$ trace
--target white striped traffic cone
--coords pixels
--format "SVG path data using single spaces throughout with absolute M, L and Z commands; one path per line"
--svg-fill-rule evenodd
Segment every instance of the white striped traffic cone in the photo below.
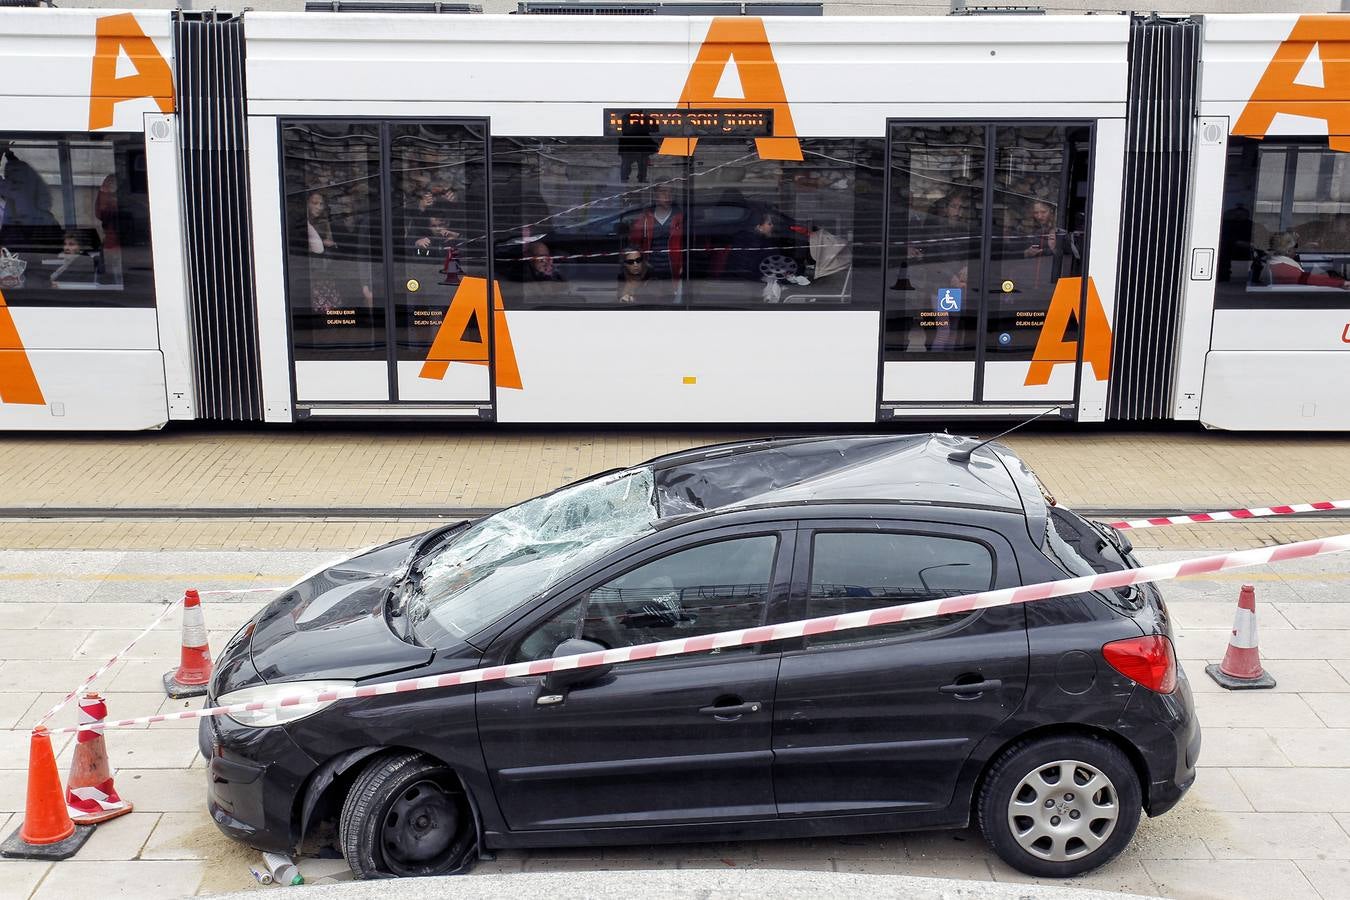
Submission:
M 1232 690 L 1243 689 L 1274 688 L 1276 684 L 1275 680 L 1261 665 L 1258 643 L 1254 588 L 1250 585 L 1243 585 L 1240 593 L 1234 627 L 1222 664 L 1206 666 L 1206 673 L 1224 688 Z
M 108 759 L 103 732 L 83 727 L 104 721 L 107 715 L 106 702 L 97 694 L 87 694 L 79 699 L 79 732 L 67 784 L 67 805 L 69 814 L 76 825 L 93 825 L 132 812 L 133 805 L 119 796 L 114 784 L 113 772 Z
M 204 617 L 198 592 L 189 588 L 184 595 L 183 608 L 182 643 L 179 668 L 164 675 L 163 681 L 166 693 L 173 700 L 205 695 L 212 671 L 212 666 Z

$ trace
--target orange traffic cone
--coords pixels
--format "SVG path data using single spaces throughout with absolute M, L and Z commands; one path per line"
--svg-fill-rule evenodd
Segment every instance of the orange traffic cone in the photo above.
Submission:
M 205 623 L 200 598 L 196 590 L 190 589 L 185 592 L 183 611 L 182 642 L 179 668 L 164 675 L 163 683 L 167 694 L 173 700 L 205 695 L 212 671 L 212 666 Z
M 25 814 L 21 826 L 0 845 L 0 856 L 11 858 L 62 860 L 74 855 L 91 835 L 94 829 L 90 826 L 77 826 L 71 819 L 67 810 L 49 734 L 44 727 L 40 726 L 33 731 L 30 743 L 30 761 Z
M 66 802 L 69 814 L 76 824 L 94 825 L 133 811 L 133 804 L 119 797 L 114 784 L 113 772 L 109 764 L 103 731 L 82 727 L 77 736 L 77 742 L 67 783 Z M 79 722 L 81 726 L 99 723 L 107 718 L 106 702 L 98 694 L 87 694 L 79 700 Z
M 1229 690 L 1271 688 L 1276 686 L 1276 680 L 1262 668 L 1258 644 L 1254 588 L 1250 585 L 1243 585 L 1240 592 L 1235 622 L 1222 664 L 1206 666 L 1206 673 L 1223 687 Z

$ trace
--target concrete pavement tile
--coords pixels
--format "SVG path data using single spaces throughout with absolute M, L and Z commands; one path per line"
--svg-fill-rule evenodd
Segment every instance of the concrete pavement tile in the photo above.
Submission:
M 1345 728 L 1350 727 L 1350 694 L 1309 694 L 1302 695 L 1309 705 L 1329 728 Z
M 1304 860 L 1297 863 L 1299 869 L 1321 896 L 1323 900 L 1350 900 L 1350 862 L 1337 860 L 1315 861 Z
M 0 628 L 11 629 L 25 629 L 36 628 L 48 613 L 48 604 L 40 603 L 16 603 L 0 603 Z M 62 606 L 77 606 L 80 604 L 58 604 Z
M 1204 840 L 1216 858 L 1227 860 L 1257 860 L 1350 859 L 1350 840 L 1330 813 L 1255 813 L 1217 813 L 1215 826 L 1203 834 Z
M 106 743 L 110 763 L 118 770 L 125 768 L 186 769 L 197 755 L 196 733 L 178 729 L 138 730 L 117 729 L 107 732 Z M 58 764 L 63 772 L 67 770 L 74 748 L 68 744 L 64 751 L 57 754 Z
M 625 848 L 605 848 L 595 854 L 606 861 L 649 859 L 661 859 L 674 861 L 691 860 L 728 860 L 741 866 L 755 862 L 757 842 L 739 841 L 735 842 L 705 842 L 682 844 L 637 845 Z M 586 849 L 578 847 L 576 851 L 564 850 L 532 851 L 531 858 L 538 859 L 550 856 L 581 858 Z
M 154 710 L 154 714 L 176 713 L 203 707 L 205 698 L 201 697 L 178 700 L 162 697 L 158 707 Z M 162 729 L 183 729 L 190 730 L 195 734 L 200 725 L 201 719 L 186 719 L 161 722 L 149 727 L 157 730 Z
M 176 898 L 195 893 L 204 873 L 204 865 L 196 861 L 135 861 L 113 865 L 103 862 L 71 860 L 57 864 L 32 896 L 34 900 L 67 900 L 72 897 L 131 898 L 138 900 L 158 900 L 162 898 Z
M 990 863 L 985 859 L 927 859 L 923 860 L 903 859 L 883 859 L 875 860 L 845 859 L 833 861 L 837 872 L 857 874 L 876 874 L 984 881 L 991 880 Z
M 74 658 L 76 650 L 88 637 L 88 631 L 62 631 L 42 629 L 13 630 L 0 628 L 0 660 L 64 660 Z
M 1195 602 L 1229 604 L 1230 611 L 1227 626 L 1231 627 L 1242 585 L 1250 582 L 1255 587 L 1259 619 L 1264 606 L 1277 603 L 1296 603 L 1306 599 L 1297 593 L 1293 585 L 1281 579 L 1252 579 L 1245 582 L 1240 576 L 1230 580 L 1219 581 L 1183 579 L 1171 580 L 1162 587 L 1170 609 L 1173 601 L 1182 605 Z M 1198 551 L 1194 555 L 1207 555 L 1215 550 Z M 1224 627 L 1221 618 L 1216 627 Z
M 139 659 L 118 661 L 118 671 L 105 677 L 109 691 L 152 693 L 156 691 L 163 693 L 163 676 L 166 672 L 176 669 L 179 663 L 179 653 L 165 659 L 149 660 Z
M 1262 654 L 1263 668 L 1267 669 L 1277 681 L 1276 687 L 1270 690 L 1274 693 L 1302 693 L 1307 692 L 1350 693 L 1350 684 L 1327 660 L 1291 659 L 1276 660 Z M 1182 660 L 1183 665 L 1193 692 L 1210 694 L 1229 693 L 1204 672 L 1207 662 L 1198 660 Z M 1220 654 L 1215 659 L 1221 661 L 1224 654 Z
M 10 729 L 20 725 L 31 725 L 26 719 L 26 712 L 34 705 L 35 699 L 33 693 L 0 692 L 0 728 Z
M 1267 727 L 1272 728 L 1299 727 L 1317 727 L 1323 723 L 1306 701 L 1305 695 L 1276 693 L 1268 691 L 1239 691 L 1219 693 L 1195 693 L 1194 700 L 1198 715 L 1207 735 L 1211 728 Z M 1324 695 L 1332 697 L 1341 695 Z
M 1313 767 L 1350 767 L 1350 728 L 1317 728 L 1313 729 L 1279 729 L 1271 731 L 1271 736 L 1283 754 L 1294 766 Z
M 49 862 L 25 860 L 0 860 L 0 900 L 27 900 L 34 890 L 49 872 L 54 864 Z M 8 837 L 8 829 L 3 836 Z
M 1175 621 L 1174 627 L 1200 630 L 1231 629 L 1234 623 L 1237 607 L 1234 599 L 1226 602 L 1210 601 L 1168 601 L 1168 608 Z M 1294 626 L 1280 614 L 1274 604 L 1258 610 L 1259 629 L 1287 629 Z M 1326 624 L 1312 627 L 1331 627 Z M 1305 604 L 1284 604 L 1300 606 Z
M 1256 812 L 1350 812 L 1350 768 L 1235 768 L 1230 771 Z
M 140 603 L 117 604 L 89 602 L 49 604 L 47 613 L 40 623 L 43 629 L 80 629 L 84 630 L 113 628 L 142 630 L 164 611 L 164 604 Z M 170 622 L 166 621 L 162 625 L 166 628 Z
M 1198 765 L 1204 768 L 1238 766 L 1282 766 L 1290 764 L 1265 730 L 1257 728 L 1234 728 L 1212 727 L 1202 717 L 1202 745 Z
M 1140 860 L 1118 857 L 1100 868 L 1076 877 L 1065 879 L 1038 879 L 1013 869 L 998 859 L 992 859 L 989 863 L 994 881 L 1009 883 L 1037 884 L 1049 887 L 1108 891 L 1149 896 L 1157 894 L 1155 883 Z
M 48 580 L 39 581 L 30 579 L 14 580 L 0 579 L 0 611 L 11 605 L 26 605 L 31 606 L 49 603 L 81 603 L 92 597 L 99 587 L 99 583 L 94 581 L 70 581 Z
M 1334 659 L 1327 662 L 1345 679 L 1350 682 L 1350 660 L 1346 659 Z
M 1319 895 L 1293 862 L 1282 860 L 1224 860 L 1205 861 L 1144 860 L 1144 868 L 1157 886 L 1157 893 L 1163 896 L 1191 900 L 1229 900 L 1251 897 L 1278 897 L 1282 900 L 1320 900 Z
M 747 869 L 797 871 L 819 871 L 832 872 L 836 870 L 834 861 L 826 857 L 818 858 L 785 858 L 768 860 L 758 859 L 748 861 L 734 858 L 720 859 L 691 859 L 675 861 L 675 867 L 682 870 L 697 869 Z
M 531 858 L 524 861 L 521 872 L 573 872 L 660 869 L 675 869 L 679 867 L 679 861 L 674 858 L 624 859 L 603 859 L 597 858 L 592 860 Z M 711 866 L 732 867 L 715 860 L 690 860 L 689 863 L 696 868 L 707 868 Z M 749 866 L 749 861 L 743 861 L 743 865 Z
M 201 770 L 162 768 L 119 768 L 116 774 L 116 782 L 121 795 L 131 800 L 135 804 L 137 811 L 152 812 L 200 812 L 206 809 L 207 776 Z
M 271 599 L 273 595 L 266 595 L 264 599 L 259 599 L 259 595 L 251 595 L 247 599 L 227 602 L 208 597 L 205 602 L 207 622 L 210 629 L 231 635 L 257 614 Z
M 1135 836 L 1122 852 L 1121 859 L 1210 859 L 1213 855 L 1200 837 L 1224 814 L 1205 807 L 1189 791 L 1179 804 L 1167 814 L 1158 818 L 1141 817 Z
M 137 858 L 160 817 L 160 813 L 135 811 L 99 825 L 85 846 L 79 851 L 78 858 L 84 860 L 129 861 Z
M 1300 602 L 1274 604 L 1287 623 L 1298 629 L 1350 629 L 1350 605 Z M 1267 626 L 1267 620 L 1262 610 L 1258 610 L 1259 627 L 1263 628 Z M 1342 598 L 1350 601 L 1350 591 Z
M 5 662 L 0 670 L 0 680 L 7 690 L 15 692 L 30 692 L 35 696 L 40 692 L 58 689 L 69 691 L 79 684 L 103 662 L 85 659 L 49 660 L 13 660 Z M 117 690 L 113 684 L 125 663 L 121 660 L 112 666 L 99 683 L 111 690 Z M 156 688 L 162 691 L 162 684 L 156 684 Z
M 343 858 L 327 859 L 315 857 L 303 857 L 296 860 L 297 867 L 304 878 L 306 884 L 312 884 L 321 879 L 348 880 L 354 876 L 349 866 Z M 479 871 L 476 865 L 472 871 Z
M 954 859 L 985 859 L 989 853 L 988 846 L 977 828 L 972 827 L 968 829 L 912 832 L 903 835 L 905 850 L 911 860 Z
M 1193 802 L 1198 808 L 1220 812 L 1250 812 L 1254 810 L 1228 768 L 1202 767 L 1197 769 L 1197 778 L 1182 802 Z
M 328 561 L 343 558 L 330 553 L 286 553 L 258 552 L 243 554 L 233 551 L 127 551 L 114 570 L 115 574 L 155 573 L 163 582 L 165 574 L 180 574 L 183 578 L 181 589 L 192 588 L 202 590 L 231 587 L 260 587 L 259 578 L 267 577 L 267 585 L 286 586 L 306 572 Z
M 43 550 L 8 550 L 0 550 L 0 573 L 8 575 L 34 573 L 44 575 L 50 574 L 57 577 L 75 575 L 101 575 L 113 572 L 126 554 L 122 551 L 108 551 L 88 550 L 79 552 Z
M 32 732 L 24 729 L 0 731 L 0 769 L 21 769 L 26 771 L 28 767 Z M 50 737 L 53 751 L 57 756 L 59 765 L 61 752 L 71 740 L 71 735 L 54 734 Z
M 1263 659 L 1277 660 L 1288 659 L 1333 659 L 1350 658 L 1350 630 L 1320 629 L 1287 629 L 1259 633 L 1260 647 Z
M 177 666 L 182 644 L 182 633 L 177 623 L 164 622 L 159 629 L 144 636 L 128 651 L 121 656 L 126 659 L 156 659 Z M 78 656 L 100 661 L 110 658 L 140 634 L 143 629 L 101 629 L 88 633 L 78 648 Z M 223 646 L 229 635 L 207 634 L 212 646 Z M 69 633 L 57 631 L 53 634 Z
M 511 874 L 523 872 L 524 858 L 504 858 L 500 856 L 496 861 L 477 862 L 472 870 L 462 877 L 470 879 L 478 875 Z M 308 883 L 308 875 L 305 879 Z
M 22 813 L 25 807 L 27 784 L 27 762 L 25 757 L 24 768 L 0 769 L 0 813 L 6 814 L 13 813 Z
M 231 841 L 213 823 L 203 804 L 196 812 L 164 812 L 140 855 L 144 859 L 212 859 L 223 844 Z

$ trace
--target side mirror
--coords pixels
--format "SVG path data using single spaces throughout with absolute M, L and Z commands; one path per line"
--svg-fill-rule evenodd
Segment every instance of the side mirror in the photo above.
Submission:
M 544 693 L 558 693 L 570 688 L 598 680 L 612 670 L 613 664 L 604 665 L 582 669 L 567 669 L 549 673 L 544 677 L 543 688 Z M 595 642 L 582 639 L 570 639 L 560 643 L 552 654 L 554 658 L 596 652 L 603 652 L 607 648 Z

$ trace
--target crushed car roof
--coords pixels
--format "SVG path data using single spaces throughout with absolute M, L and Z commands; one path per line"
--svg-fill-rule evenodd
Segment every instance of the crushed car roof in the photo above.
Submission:
M 948 505 L 963 505 L 1022 511 L 1025 488 L 1021 493 L 1012 472 L 1031 474 L 1022 462 L 1005 447 L 987 443 L 967 461 L 951 455 L 977 446 L 975 439 L 945 434 L 811 437 L 730 444 L 672 454 L 648 462 L 656 474 L 656 488 L 663 517 L 707 512 L 736 507 L 835 501 L 888 501 Z

